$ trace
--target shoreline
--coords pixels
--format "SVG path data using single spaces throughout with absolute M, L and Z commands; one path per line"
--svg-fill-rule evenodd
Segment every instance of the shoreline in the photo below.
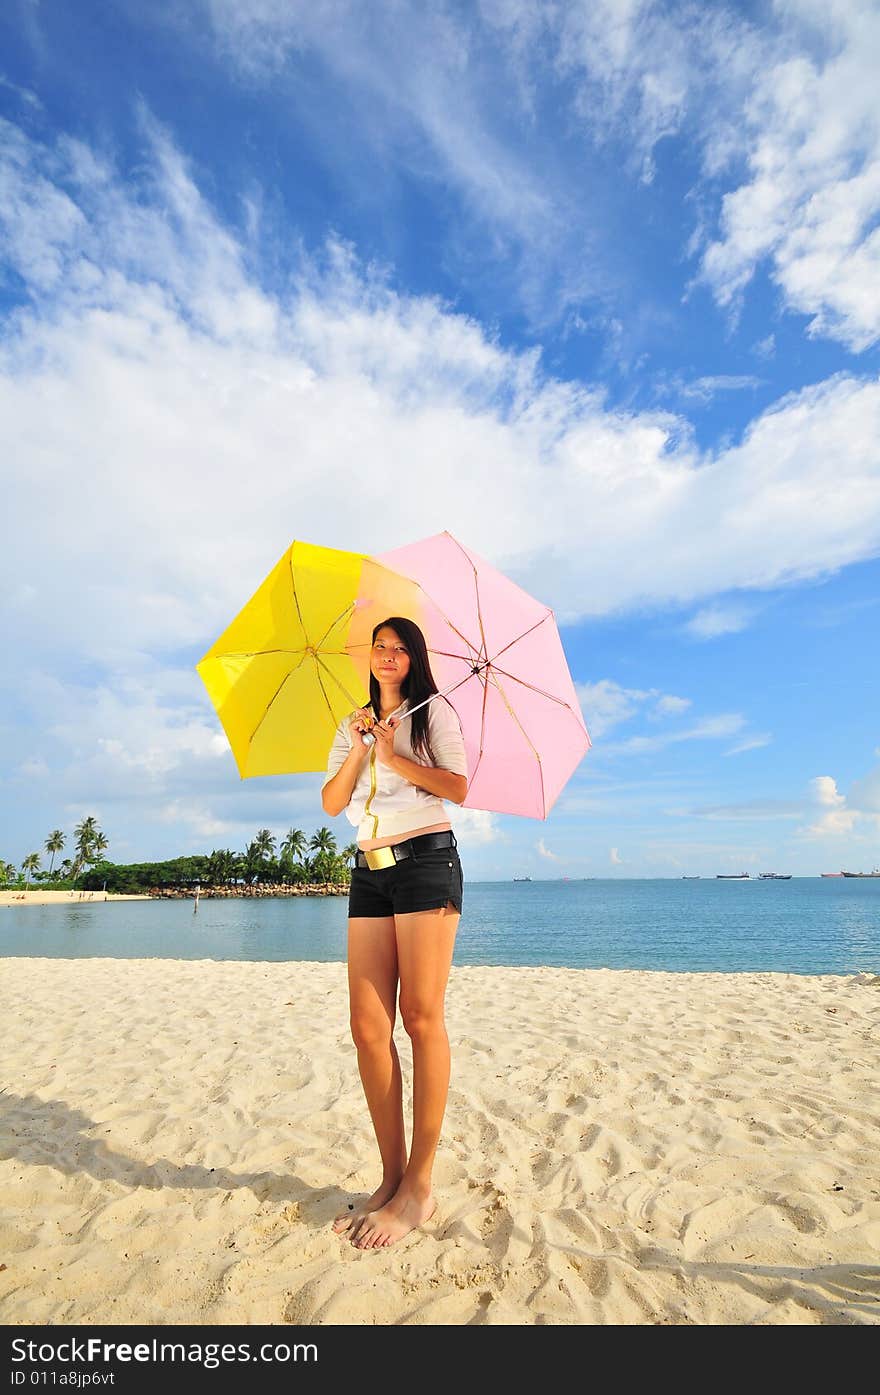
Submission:
M 146 900 L 154 899 L 148 894 L 124 894 L 99 891 L 53 890 L 0 890 L 0 906 L 42 905 L 59 904 L 76 904 L 92 902 Z
M 875 1174 L 880 1145 L 873 1044 L 880 1018 L 879 977 L 452 965 L 446 1002 L 453 1075 L 434 1176 L 438 1213 L 395 1247 L 362 1253 L 331 1232 L 332 1217 L 378 1182 L 379 1162 L 351 1042 L 344 962 L 53 959 L 4 959 L 0 976 L 0 1069 L 8 1082 L 0 1175 L 0 1300 L 9 1323 L 251 1324 L 880 1325 L 880 1195 Z M 395 1029 L 408 1120 L 412 1085 L 412 1046 L 398 1019 Z
M 99 891 L 0 890 L 0 907 L 25 905 L 78 904 L 90 902 L 167 900 L 172 899 L 195 900 L 195 891 L 191 889 L 168 888 L 162 889 L 157 888 L 145 893 L 115 893 Z M 200 889 L 199 899 L 268 898 L 272 897 L 348 895 L 348 886 L 321 884 L 306 884 L 284 887 L 211 887 Z

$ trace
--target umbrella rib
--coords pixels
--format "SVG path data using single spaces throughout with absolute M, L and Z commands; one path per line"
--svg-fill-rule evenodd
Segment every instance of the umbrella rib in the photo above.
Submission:
M 288 680 L 302 665 L 305 660 L 305 654 L 303 654 L 298 664 L 286 674 L 270 699 L 266 706 L 265 710 L 256 725 L 251 734 L 250 741 L 253 742 L 258 731 L 268 715 L 270 709 Z
M 350 602 L 341 614 L 334 619 L 316 646 L 317 649 L 323 650 L 328 637 L 337 624 L 353 613 L 355 606 L 355 602 Z
M 219 661 L 237 658 L 246 658 L 253 659 L 273 654 L 285 654 L 306 656 L 306 648 L 299 649 L 281 648 L 266 648 L 255 651 L 226 651 L 221 655 L 213 656 Z M 323 651 L 334 657 L 345 657 L 347 650 L 339 651 Z
M 507 671 L 499 668 L 493 664 L 492 666 L 493 670 L 516 682 L 522 686 L 571 711 L 572 709 L 569 703 L 555 695 L 546 691 Z
M 356 708 L 360 705 L 352 696 L 344 686 L 337 676 L 323 661 L 319 654 L 314 655 L 317 666 L 325 671 L 330 678 L 334 681 L 347 700 Z M 333 713 L 329 701 L 324 694 L 332 715 Z M 323 685 L 321 683 L 322 692 L 324 692 Z
M 450 630 L 459 637 L 468 648 L 476 659 L 480 657 L 480 651 L 458 628 L 446 614 L 433 598 L 426 591 L 424 593 L 440 614 L 443 620 Z M 457 655 L 453 655 L 450 657 L 462 657 Z M 441 653 L 442 651 L 437 650 L 433 652 Z
M 335 721 L 335 715 L 324 685 L 320 671 L 319 671 L 322 666 L 316 656 L 316 676 L 319 688 L 326 704 L 332 721 Z M 346 698 L 350 700 L 349 695 L 345 694 Z
M 459 637 L 462 641 L 472 652 L 475 657 L 479 657 L 480 652 L 477 648 L 458 628 L 452 621 L 439 604 L 428 592 L 422 584 L 411 577 L 407 577 L 430 602 L 435 608 L 451 631 Z M 452 541 L 463 551 L 460 544 L 453 537 Z M 469 565 L 473 566 L 468 557 Z
M 544 812 L 541 817 L 546 817 L 546 802 L 543 777 L 543 767 L 540 755 L 518 718 L 502 686 L 495 676 L 494 671 L 490 670 L 489 677 L 499 692 L 512 719 L 516 724 L 532 752 L 537 762 L 541 789 L 541 807 Z
M 483 682 L 483 693 L 481 715 L 480 742 L 478 756 L 475 768 L 470 778 L 468 787 L 469 789 L 476 779 L 477 775 L 484 753 L 484 739 L 486 715 L 487 691 L 487 684 Z
M 544 616 L 528 629 L 515 637 L 496 654 L 491 661 L 494 664 L 497 659 L 516 643 L 518 643 L 529 635 L 549 618 L 553 619 L 553 612 L 549 609 Z
M 483 658 L 488 659 L 488 650 L 484 628 L 481 607 L 479 581 L 479 577 L 476 567 L 473 566 L 476 607 L 477 605 L 477 618 L 480 632 L 481 642 L 481 653 Z
M 290 555 L 290 568 L 292 591 L 297 614 L 301 628 L 306 640 L 306 646 L 309 642 L 308 635 L 305 625 L 300 607 L 297 591 L 292 552 L 293 550 L 291 546 Z
M 462 554 L 473 571 L 478 622 L 482 644 L 481 651 L 474 650 L 478 659 L 481 653 L 484 658 L 488 659 L 488 653 L 482 618 L 479 588 L 479 577 L 478 570 L 473 561 L 460 543 L 450 533 L 446 534 Z
M 471 660 L 469 657 L 452 651 L 445 651 L 433 646 L 429 646 L 429 651 L 432 655 L 440 657 L 446 657 L 470 664 Z

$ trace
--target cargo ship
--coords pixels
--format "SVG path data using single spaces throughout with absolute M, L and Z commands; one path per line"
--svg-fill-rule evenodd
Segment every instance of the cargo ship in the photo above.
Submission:
M 841 872 L 835 872 L 833 873 L 826 873 L 820 874 L 820 878 L 839 878 L 845 875 Z
M 846 878 L 873 878 L 880 879 L 880 869 L 875 867 L 871 872 L 860 872 L 856 873 L 844 871 L 840 874 Z
M 759 879 L 765 880 L 769 879 L 776 880 L 790 880 L 792 874 L 780 874 L 773 872 L 759 873 Z
M 735 880 L 741 880 L 750 879 L 750 874 L 746 873 L 739 874 L 716 874 L 716 879 Z

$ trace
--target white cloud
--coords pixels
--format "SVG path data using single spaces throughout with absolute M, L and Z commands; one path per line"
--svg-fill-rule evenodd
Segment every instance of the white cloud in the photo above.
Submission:
M 831 808 L 842 807 L 845 803 L 845 797 L 837 791 L 836 781 L 831 776 L 819 776 L 811 780 L 810 784 L 815 802 L 820 805 Z
M 652 694 L 648 691 L 624 688 L 613 680 L 604 679 L 593 683 L 576 683 L 576 691 L 589 732 L 594 740 L 616 725 L 629 720 Z
M 630 720 L 637 715 L 645 715 L 652 719 L 661 719 L 682 715 L 691 705 L 691 700 L 673 695 L 661 695 L 657 689 L 629 689 L 608 678 L 591 683 L 576 683 L 576 692 L 591 736 L 594 740 L 615 726 Z
M 556 854 L 546 847 L 543 837 L 536 843 L 536 849 L 541 856 L 555 862 L 559 862 L 563 860 Z
M 591 0 L 550 10 L 557 35 L 559 67 L 567 80 L 575 83 L 575 105 L 592 140 L 623 136 L 645 183 L 654 178 L 654 147 L 663 137 L 677 134 L 694 113 L 712 105 L 717 153 L 734 137 L 737 103 L 756 61 L 756 35 L 733 10 L 707 6 L 659 6 L 651 0 Z
M 161 806 L 156 814 L 159 821 L 182 827 L 200 838 L 228 838 L 242 827 L 236 821 L 226 820 L 214 817 L 206 807 L 189 798 L 177 798 Z
M 703 640 L 717 638 L 726 634 L 736 633 L 746 628 L 751 618 L 751 613 L 742 606 L 712 605 L 701 609 L 683 627 L 684 631 L 692 637 Z
M 675 375 L 659 383 L 659 396 L 676 396 L 684 400 L 706 405 L 713 401 L 720 393 L 754 389 L 763 385 L 765 381 L 752 375 L 707 375 L 691 380 L 685 380 L 679 375 Z
M 170 8 L 163 13 L 187 42 L 209 42 L 247 81 L 271 84 L 283 96 L 303 54 L 317 59 L 358 114 L 358 137 L 376 151 L 372 177 L 383 180 L 392 150 L 400 167 L 415 165 L 458 193 L 466 214 L 479 221 L 495 267 L 510 264 L 532 320 L 591 299 L 601 304 L 611 276 L 594 231 L 599 180 L 590 177 L 590 155 L 612 141 L 627 174 L 649 184 L 655 176 L 656 146 L 665 136 L 688 136 L 702 151 L 703 168 L 691 194 L 698 221 L 690 250 L 703 249 L 701 273 L 722 306 L 736 305 L 758 265 L 766 261 L 788 308 L 810 317 L 811 332 L 829 335 L 858 350 L 873 342 L 880 328 L 880 234 L 875 226 L 880 200 L 880 114 L 875 93 L 880 14 L 871 0 L 822 5 L 815 0 L 777 0 L 751 21 L 736 5 L 658 5 L 652 0 L 603 0 L 547 6 L 520 0 L 483 0 L 479 7 L 425 7 L 406 0 L 385 7 L 375 22 L 352 0 L 308 4 L 273 0 L 202 0 L 207 23 L 193 27 Z M 320 91 L 300 119 L 321 122 Z M 566 124 L 544 118 L 549 104 L 564 111 Z M 729 183 L 716 218 L 722 176 Z
M 647 736 L 642 735 L 634 736 L 618 742 L 603 744 L 603 752 L 623 755 L 652 753 L 682 742 L 696 740 L 719 740 L 729 738 L 741 730 L 745 724 L 745 718 L 739 713 L 727 713 L 701 719 L 688 727 Z
M 721 236 L 706 249 L 702 270 L 721 304 L 730 305 L 741 294 L 760 262 L 768 260 L 788 308 L 810 317 L 810 333 L 831 336 L 857 352 L 866 348 L 880 336 L 880 234 L 875 224 L 880 210 L 880 108 L 876 96 L 876 57 L 880 47 L 880 12 L 875 4 L 856 0 L 824 7 L 811 0 L 786 0 L 776 6 L 787 52 L 760 72 L 742 115 L 748 179 L 722 200 Z
M 852 786 L 849 798 L 841 793 L 834 778 L 826 775 L 816 777 L 809 782 L 813 802 L 822 811 L 816 821 L 798 831 L 800 836 L 809 839 L 828 837 L 835 838 L 845 835 L 873 844 L 880 833 L 880 767 Z
M 199 644 L 225 622 L 295 535 L 375 551 L 426 531 L 419 491 L 361 489 L 357 508 L 346 505 L 354 483 L 387 478 L 389 460 L 419 461 L 419 476 L 446 478 L 448 507 L 437 523 L 468 539 L 479 516 L 481 549 L 567 616 L 606 613 L 644 603 L 685 602 L 724 588 L 773 585 L 828 571 L 880 548 L 880 480 L 874 447 L 880 424 L 880 386 L 842 377 L 794 395 L 757 420 L 743 443 L 712 459 L 674 442 L 682 424 L 661 415 L 608 412 L 591 392 L 545 377 L 534 355 L 502 351 L 471 321 L 428 300 L 406 299 L 368 281 L 344 249 L 330 247 L 330 268 L 320 275 L 307 266 L 291 302 L 273 301 L 246 279 L 243 255 L 212 218 L 164 140 L 153 133 L 161 149 L 156 181 L 183 227 L 175 247 L 160 205 L 136 207 L 102 171 L 58 233 L 55 194 L 25 211 L 17 227 L 21 275 L 35 274 L 36 309 L 18 315 L 17 333 L 3 345 L 0 399 L 16 469 L 5 506 L 22 519 L 35 518 L 49 490 L 54 514 L 18 531 L 4 557 L 15 583 L 32 587 L 16 607 L 20 626 L 41 622 L 47 642 L 84 643 L 103 653 L 115 635 L 140 646 Z M 62 614 L 53 601 L 73 577 L 78 605 Z M 23 140 L 17 157 L 46 164 L 45 155 Z M 44 304 L 38 293 L 46 279 L 65 293 Z M 92 253 L 109 265 L 86 279 Z M 171 285 L 155 280 L 167 261 Z M 121 246 L 126 266 L 112 264 Z
M 486 811 L 467 809 L 454 805 L 448 805 L 448 811 L 456 836 L 464 846 L 480 846 L 495 842 L 506 841 L 505 835 L 500 831 L 496 814 Z
M 214 716 L 190 668 L 294 538 L 376 552 L 447 526 L 565 615 L 600 615 L 648 604 L 698 603 L 722 590 L 785 584 L 873 555 L 880 546 L 880 384 L 842 376 L 793 395 L 757 419 L 741 444 L 713 456 L 698 454 L 680 417 L 608 410 L 596 393 L 546 375 L 536 354 L 504 350 L 473 321 L 429 299 L 397 295 L 358 264 L 348 249 L 331 242 L 322 265 L 298 262 L 289 295 L 271 295 L 252 277 L 247 251 L 215 218 L 166 135 L 144 114 L 147 183 L 131 190 L 86 146 L 67 140 L 48 150 L 8 126 L 0 205 L 11 255 L 32 299 L 12 316 L 0 350 L 0 407 L 6 434 L 4 510 L 16 522 L 2 553 L 5 641 L 56 749 L 39 753 L 53 769 L 90 769 L 98 788 L 122 793 L 135 769 L 168 804 L 168 780 L 197 778 L 199 798 L 229 776 Z M 606 681 L 586 687 L 606 728 L 638 711 L 674 717 L 677 698 Z M 670 741 L 737 735 L 744 719 L 728 714 L 667 737 L 637 738 L 627 749 L 656 749 Z M 425 518 L 423 485 L 444 480 L 444 513 Z
M 23 104 L 34 109 L 42 109 L 43 104 L 37 94 L 31 90 L 16 84 L 0 73 L 0 87 L 14 94 Z
M 664 695 L 659 698 L 656 707 L 657 714 L 664 716 L 680 716 L 692 706 L 692 700 L 673 695 Z
M 615 847 L 611 847 L 609 855 L 609 859 L 612 865 L 618 866 L 623 865 L 623 860 L 620 855 L 618 849 Z
M 738 743 L 723 754 L 728 755 L 734 755 L 741 754 L 748 751 L 765 747 L 771 743 L 773 739 L 770 733 L 759 733 Z

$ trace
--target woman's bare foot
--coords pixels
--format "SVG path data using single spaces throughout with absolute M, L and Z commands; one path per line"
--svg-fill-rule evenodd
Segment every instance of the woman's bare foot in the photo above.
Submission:
M 399 1241 L 412 1230 L 430 1218 L 436 1209 L 436 1201 L 429 1192 L 426 1196 L 408 1192 L 401 1186 L 387 1203 L 378 1209 L 369 1211 L 350 1235 L 351 1242 L 355 1247 L 363 1249 L 384 1247 Z
M 337 1215 L 332 1224 L 332 1228 L 337 1234 L 344 1235 L 349 1232 L 361 1222 L 369 1212 L 382 1207 L 393 1197 L 399 1185 L 399 1181 L 392 1183 L 384 1182 L 364 1201 Z

